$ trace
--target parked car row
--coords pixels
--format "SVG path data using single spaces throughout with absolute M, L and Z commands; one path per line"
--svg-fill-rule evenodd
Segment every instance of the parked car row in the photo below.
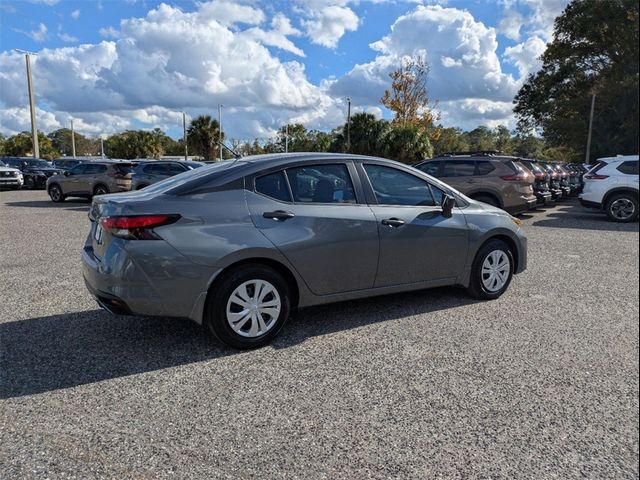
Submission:
M 547 162 L 531 159 L 523 159 L 492 151 L 480 151 L 478 152 L 458 152 L 446 154 L 418 163 L 415 167 L 430 175 L 440 179 L 471 198 L 503 209 L 512 214 L 521 213 L 532 209 L 541 204 L 549 204 L 562 198 L 579 194 L 584 186 L 583 177 L 587 170 L 583 165 L 555 162 Z

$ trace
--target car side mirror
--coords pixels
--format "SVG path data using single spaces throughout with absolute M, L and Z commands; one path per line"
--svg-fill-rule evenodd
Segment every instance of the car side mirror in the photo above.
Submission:
M 446 218 L 451 218 L 452 216 L 453 207 L 454 207 L 456 203 L 455 198 L 449 195 L 445 195 L 442 201 L 442 216 Z

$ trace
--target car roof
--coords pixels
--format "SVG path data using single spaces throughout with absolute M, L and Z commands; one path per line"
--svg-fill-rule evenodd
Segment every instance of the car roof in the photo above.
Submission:
M 639 160 L 639 155 L 617 155 L 619 156 L 611 157 L 605 157 L 597 159 L 598 162 L 603 161 L 609 163 L 615 162 L 630 161 L 635 161 Z

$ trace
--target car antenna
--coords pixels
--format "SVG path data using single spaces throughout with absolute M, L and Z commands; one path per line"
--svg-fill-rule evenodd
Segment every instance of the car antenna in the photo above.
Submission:
M 234 156 L 235 160 L 237 160 L 241 158 L 241 155 L 226 145 L 222 142 L 218 140 L 217 143 L 220 146 L 224 148 L 228 151 Z

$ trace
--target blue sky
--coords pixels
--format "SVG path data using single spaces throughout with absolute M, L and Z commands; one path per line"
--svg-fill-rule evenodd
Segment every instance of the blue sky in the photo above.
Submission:
M 215 114 L 218 103 L 224 104 L 224 124 L 230 138 L 268 138 L 283 122 L 300 121 L 315 129 L 330 129 L 343 121 L 346 96 L 354 99 L 354 109 L 389 117 L 378 101 L 388 81 L 388 74 L 406 56 L 424 55 L 431 66 L 430 93 L 438 101 L 442 124 L 470 129 L 478 125 L 514 125 L 510 102 L 526 75 L 540 67 L 538 58 L 551 38 L 554 17 L 563 10 L 567 0 L 460 0 L 413 2 L 404 1 L 328 0 L 259 1 L 215 0 L 210 2 L 131 0 L 3 0 L 0 6 L 0 131 L 8 135 L 29 127 L 23 57 L 13 51 L 16 47 L 40 53 L 33 60 L 39 127 L 46 132 L 67 125 L 71 117 L 83 134 L 104 135 L 127 128 L 163 128 L 174 136 L 180 135 L 179 120 L 184 109 L 190 117 L 204 113 Z

